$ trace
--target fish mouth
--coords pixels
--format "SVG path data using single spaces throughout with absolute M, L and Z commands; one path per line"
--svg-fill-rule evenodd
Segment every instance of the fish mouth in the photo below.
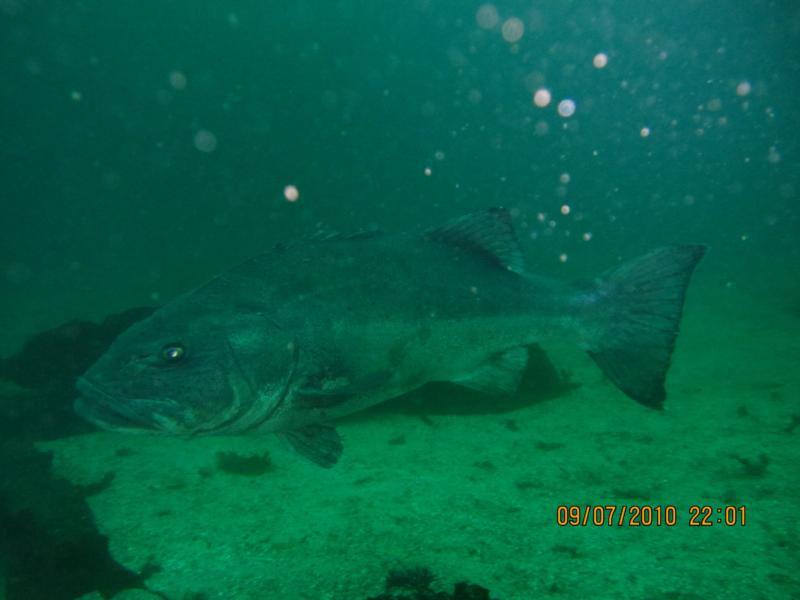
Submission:
M 85 377 L 80 377 L 75 384 L 81 395 L 75 400 L 74 409 L 79 416 L 103 429 L 129 433 L 178 433 L 178 422 L 163 415 L 175 412 L 172 402 L 132 399 L 113 395 Z M 167 424 L 173 425 L 167 428 Z

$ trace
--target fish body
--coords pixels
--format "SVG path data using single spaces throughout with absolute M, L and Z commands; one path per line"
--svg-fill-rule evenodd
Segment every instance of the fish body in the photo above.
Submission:
M 122 334 L 78 382 L 77 412 L 98 425 L 112 430 L 192 435 L 267 432 L 282 433 L 301 454 L 325 467 L 334 465 L 342 451 L 341 441 L 331 421 L 435 381 L 450 381 L 485 392 L 514 392 L 527 359 L 526 346 L 551 336 L 571 340 L 586 349 L 613 382 L 635 400 L 658 409 L 664 402 L 664 381 L 675 340 L 689 277 L 705 250 L 701 245 L 664 248 L 623 265 L 592 281 L 562 283 L 527 274 L 508 211 L 492 209 L 453 220 L 441 228 L 415 233 L 338 235 L 277 246 L 169 303 Z

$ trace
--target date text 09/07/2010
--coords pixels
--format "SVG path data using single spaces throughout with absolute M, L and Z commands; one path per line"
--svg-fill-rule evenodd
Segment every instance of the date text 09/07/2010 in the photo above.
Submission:
M 669 527 L 684 524 L 694 527 L 707 527 L 715 525 L 726 526 L 746 526 L 746 506 L 730 506 L 693 505 L 686 511 L 681 511 L 674 505 L 624 505 L 608 504 L 606 505 L 559 505 L 556 510 L 556 525 L 561 526 L 627 526 L 631 527 L 648 526 L 665 526 Z M 679 519 L 679 514 L 684 514 L 685 519 Z

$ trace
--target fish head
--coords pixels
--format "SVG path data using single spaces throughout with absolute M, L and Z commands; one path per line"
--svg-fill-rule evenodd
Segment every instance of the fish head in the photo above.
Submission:
M 286 393 L 293 360 L 292 346 L 287 335 L 256 313 L 219 316 L 200 313 L 191 319 L 168 305 L 130 328 L 118 337 L 103 356 L 79 378 L 76 385 L 81 395 L 75 402 L 75 410 L 82 417 L 104 429 L 136 433 L 184 434 L 222 433 L 253 428 Z

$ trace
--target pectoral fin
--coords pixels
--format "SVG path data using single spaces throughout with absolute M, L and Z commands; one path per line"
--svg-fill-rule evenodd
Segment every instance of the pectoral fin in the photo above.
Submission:
M 343 451 L 343 445 L 340 437 L 334 426 L 320 424 L 306 426 L 302 428 L 281 434 L 299 454 L 324 468 L 330 468 L 336 464 Z
M 485 393 L 495 393 L 510 394 L 517 390 L 522 373 L 527 363 L 528 355 L 527 349 L 519 347 L 495 356 L 489 361 L 470 374 L 455 380 L 453 382 Z
M 301 388 L 296 391 L 293 402 L 298 406 L 305 408 L 329 408 L 341 404 L 351 397 L 365 393 L 382 385 L 388 381 L 392 375 L 391 370 L 373 372 L 349 384 L 327 388 Z

